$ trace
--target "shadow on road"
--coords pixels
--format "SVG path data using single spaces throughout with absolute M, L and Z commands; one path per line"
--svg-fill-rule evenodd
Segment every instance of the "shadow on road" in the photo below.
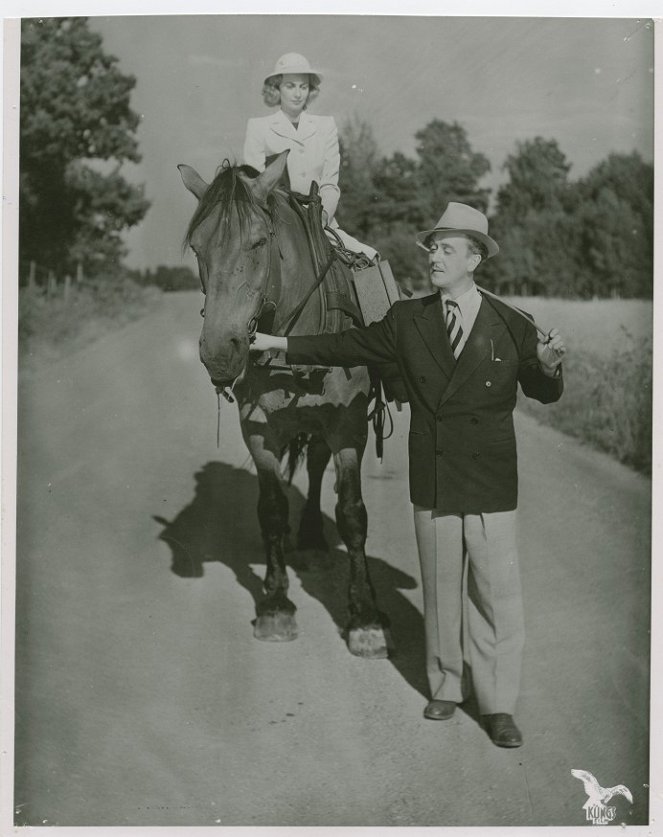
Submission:
M 258 479 L 248 472 L 219 462 L 208 462 L 195 475 L 195 496 L 171 521 L 155 515 L 154 519 L 164 527 L 158 537 L 171 548 L 171 571 L 182 578 L 204 577 L 204 563 L 220 562 L 232 570 L 238 583 L 248 591 L 256 604 L 262 597 L 262 579 L 249 565 L 264 564 L 264 553 L 255 509 L 258 496 Z M 424 628 L 421 613 L 401 594 L 400 589 L 413 589 L 418 585 L 415 579 L 380 558 L 367 556 L 369 571 L 376 592 L 379 609 L 389 616 L 395 649 L 390 656 L 390 661 L 412 688 L 427 697 L 424 649 Z M 331 616 L 341 635 L 348 621 L 349 562 L 347 554 L 336 547 L 341 543 L 333 520 L 323 514 L 324 533 L 330 548 L 329 553 L 306 554 L 306 569 L 296 552 L 288 553 L 289 570 L 297 575 L 305 592 L 319 601 Z M 291 527 L 297 521 L 305 499 L 295 487 L 288 489 Z

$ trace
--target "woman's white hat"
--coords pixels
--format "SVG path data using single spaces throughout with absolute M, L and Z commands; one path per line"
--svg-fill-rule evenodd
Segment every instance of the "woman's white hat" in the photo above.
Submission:
M 425 247 L 427 239 L 436 232 L 463 233 L 481 241 L 487 247 L 487 257 L 491 257 L 499 253 L 499 246 L 488 234 L 488 220 L 483 213 L 468 205 L 455 202 L 449 202 L 447 208 L 434 229 L 427 230 L 417 233 L 416 237 L 417 243 Z
M 265 81 L 274 76 L 282 74 L 313 74 L 321 78 L 320 73 L 311 67 L 308 61 L 303 55 L 296 53 L 286 53 L 277 60 L 273 72 L 266 77 Z

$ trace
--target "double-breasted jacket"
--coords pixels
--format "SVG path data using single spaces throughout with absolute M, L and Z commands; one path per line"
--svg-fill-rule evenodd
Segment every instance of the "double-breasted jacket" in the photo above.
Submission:
M 537 359 L 537 334 L 534 325 L 501 302 L 483 296 L 477 317 L 458 361 L 453 356 L 446 331 L 440 295 L 436 293 L 426 297 L 397 302 L 382 320 L 363 328 L 350 329 L 339 334 L 288 338 L 287 360 L 292 363 L 351 366 L 396 361 L 408 393 L 411 412 L 409 439 L 409 472 L 410 498 L 414 504 L 447 512 L 476 514 L 511 510 L 517 507 L 517 456 L 513 417 L 519 383 L 525 395 L 544 403 L 557 401 L 563 390 L 561 368 L 556 378 L 544 374 Z

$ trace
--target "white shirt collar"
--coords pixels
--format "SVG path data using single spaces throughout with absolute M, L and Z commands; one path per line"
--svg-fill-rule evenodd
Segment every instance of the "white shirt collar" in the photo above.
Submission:
M 474 320 L 481 304 L 481 297 L 474 283 L 470 288 L 458 297 L 453 300 L 459 306 L 461 317 L 465 320 Z M 442 291 L 440 295 L 443 303 L 452 297 Z

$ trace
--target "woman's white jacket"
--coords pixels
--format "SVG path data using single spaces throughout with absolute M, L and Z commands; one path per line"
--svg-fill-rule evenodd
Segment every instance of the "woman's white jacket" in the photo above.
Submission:
M 305 112 L 301 114 L 297 131 L 281 109 L 270 116 L 248 119 L 244 149 L 244 162 L 260 171 L 264 171 L 266 158 L 289 148 L 287 166 L 291 190 L 308 195 L 312 180 L 319 184 L 322 205 L 331 221 L 335 214 L 340 194 L 338 184 L 340 159 L 337 127 L 333 117 L 312 115 Z

